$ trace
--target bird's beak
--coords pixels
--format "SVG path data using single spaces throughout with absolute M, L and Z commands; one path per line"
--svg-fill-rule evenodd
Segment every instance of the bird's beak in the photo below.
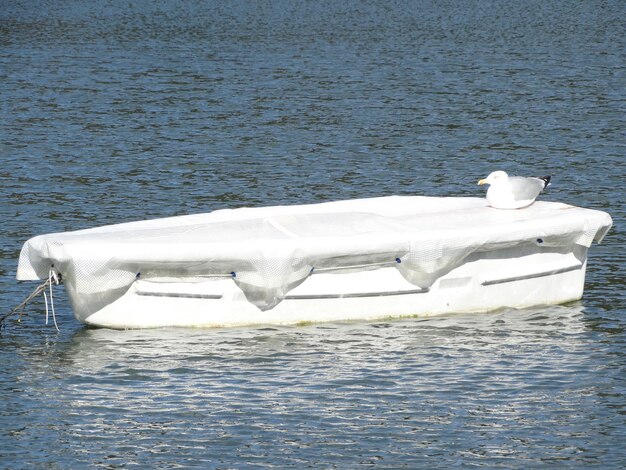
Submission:
M 482 179 L 480 180 L 479 180 L 477 184 L 479 185 L 483 185 L 487 183 L 486 179 Z

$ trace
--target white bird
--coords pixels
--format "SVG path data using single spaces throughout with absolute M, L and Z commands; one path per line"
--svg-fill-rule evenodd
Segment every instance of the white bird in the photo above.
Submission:
M 503 171 L 494 171 L 486 178 L 478 181 L 478 185 L 486 184 L 490 185 L 486 195 L 489 206 L 499 209 L 516 209 L 526 207 L 532 204 L 541 192 L 550 182 L 551 176 L 539 177 L 523 177 L 515 176 L 509 177 L 507 173 Z

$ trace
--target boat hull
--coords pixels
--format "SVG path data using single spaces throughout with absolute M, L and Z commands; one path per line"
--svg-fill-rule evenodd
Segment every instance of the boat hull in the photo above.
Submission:
M 62 277 L 76 318 L 89 325 L 121 329 L 181 326 L 214 327 L 268 324 L 292 324 L 436 315 L 457 312 L 481 312 L 506 307 L 516 308 L 573 301 L 582 297 L 588 248 L 595 240 L 599 244 L 613 223 L 606 212 L 554 202 L 537 202 L 522 210 L 494 210 L 479 198 L 437 198 L 418 196 L 391 196 L 306 205 L 229 209 L 200 214 L 118 224 L 76 231 L 39 235 L 28 240 L 21 249 L 16 276 L 19 281 Z
M 506 307 L 518 308 L 563 303 L 580 299 L 583 294 L 587 254 L 587 247 L 575 245 L 569 250 L 549 248 L 536 244 L 472 254 L 465 262 L 440 278 L 429 289 L 422 289 L 406 281 L 394 266 L 365 266 L 315 273 L 293 290 L 276 307 L 263 311 L 247 300 L 243 292 L 231 278 L 217 277 L 198 282 L 170 282 L 166 280 L 137 280 L 118 300 L 93 313 L 83 316 L 78 308 L 73 308 L 77 319 L 92 326 L 122 329 L 169 327 L 226 327 L 269 324 L 290 325 L 337 321 L 368 320 L 409 317 L 425 317 L 458 312 L 483 312 Z

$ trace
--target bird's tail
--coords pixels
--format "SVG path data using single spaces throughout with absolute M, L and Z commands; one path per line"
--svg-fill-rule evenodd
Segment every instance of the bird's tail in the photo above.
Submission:
M 537 178 L 541 180 L 544 182 L 544 188 L 545 188 L 550 185 L 551 177 L 552 176 L 545 176 Z

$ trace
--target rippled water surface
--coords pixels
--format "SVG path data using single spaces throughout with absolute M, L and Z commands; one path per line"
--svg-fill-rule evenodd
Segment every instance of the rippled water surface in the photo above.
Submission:
M 116 331 L 87 329 L 75 321 L 62 289 L 55 297 L 60 333 L 43 322 L 43 304 L 37 300 L 21 323 L 10 321 L 0 337 L 0 466 L 6 468 L 147 468 L 356 467 L 577 467 L 624 468 L 626 462 L 626 350 L 624 294 L 624 198 L 626 106 L 626 10 L 623 1 L 583 2 L 328 2 L 34 1 L 5 1 L 0 9 L 0 291 L 0 315 L 19 303 L 34 286 L 13 281 L 21 243 L 35 234 L 247 205 L 291 204 L 393 194 L 481 195 L 474 182 L 496 168 L 519 174 L 553 174 L 553 184 L 541 198 L 609 211 L 616 223 L 602 245 L 591 248 L 584 299 L 569 305 L 421 320 L 213 330 Z

